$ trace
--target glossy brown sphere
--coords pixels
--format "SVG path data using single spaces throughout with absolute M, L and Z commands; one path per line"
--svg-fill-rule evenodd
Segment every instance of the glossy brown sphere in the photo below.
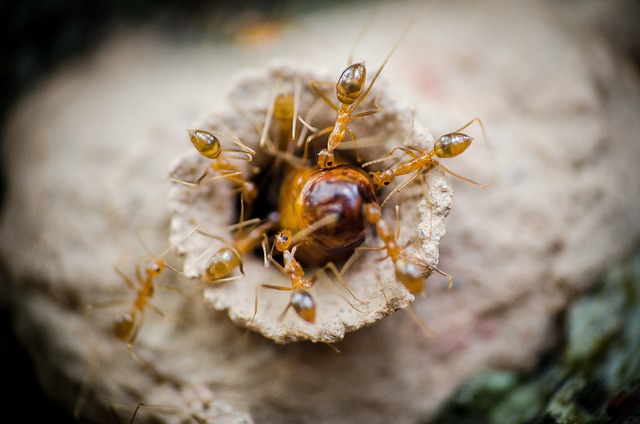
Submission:
M 308 168 L 295 171 L 290 174 L 283 184 L 280 197 L 281 226 L 296 233 L 307 228 L 327 216 L 334 214 L 338 216 L 337 222 L 325 225 L 310 233 L 306 240 L 307 244 L 301 247 L 304 251 L 297 251 L 305 256 L 307 261 L 319 262 L 329 257 L 341 258 L 350 254 L 354 248 L 364 241 L 366 231 L 371 225 L 363 217 L 363 205 L 376 201 L 375 190 L 367 174 L 358 167 L 346 165 L 328 169 Z

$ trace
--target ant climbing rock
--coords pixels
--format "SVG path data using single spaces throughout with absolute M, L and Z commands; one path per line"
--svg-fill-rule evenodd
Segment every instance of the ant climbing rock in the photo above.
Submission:
M 461 132 L 474 123 L 479 124 L 486 142 L 485 128 L 480 118 L 475 118 L 457 130 L 443 135 L 438 138 L 431 149 L 424 149 L 410 145 L 399 146 L 392 149 L 390 153 L 383 157 L 363 164 L 364 167 L 390 159 L 396 151 L 403 151 L 410 158 L 396 164 L 394 168 L 383 169 L 373 173 L 372 180 L 377 189 L 388 185 L 394 181 L 396 177 L 411 174 L 411 176 L 388 195 L 382 203 L 384 205 L 392 195 L 401 191 L 417 178 L 434 167 L 438 167 L 449 174 L 462 180 L 483 188 L 487 184 L 482 184 L 452 171 L 447 168 L 434 158 L 436 157 L 442 159 L 455 157 L 466 151 L 475 138 Z
M 226 179 L 232 182 L 237 187 L 237 191 L 241 194 L 241 199 L 247 203 L 252 203 L 257 198 L 257 188 L 248 178 L 244 176 L 243 171 L 231 161 L 231 158 L 249 162 L 252 160 L 255 151 L 249 148 L 240 141 L 220 135 L 233 143 L 237 147 L 223 149 L 220 138 L 215 135 L 211 132 L 199 129 L 188 130 L 189 139 L 197 151 L 204 157 L 212 161 L 205 169 L 201 175 L 193 182 L 184 181 L 174 177 L 170 177 L 171 181 L 194 187 L 198 187 L 213 170 L 218 174 L 208 179 L 211 181 L 219 179 Z

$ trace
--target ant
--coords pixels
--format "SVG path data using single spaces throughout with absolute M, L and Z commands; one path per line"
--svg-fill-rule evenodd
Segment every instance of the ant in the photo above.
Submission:
M 316 306 L 312 295 L 307 291 L 316 283 L 317 275 L 314 275 L 311 279 L 305 278 L 305 272 L 301 264 L 295 258 L 296 246 L 289 250 L 292 237 L 291 231 L 287 230 L 281 230 L 276 236 L 274 242 L 275 249 L 282 253 L 284 265 L 281 265 L 269 256 L 273 263 L 278 267 L 281 272 L 289 277 L 291 281 L 291 287 L 265 284 L 260 285 L 256 287 L 256 293 L 254 309 L 254 314 L 251 320 L 252 323 L 258 311 L 258 289 L 261 287 L 284 291 L 292 291 L 290 300 L 280 317 L 281 320 L 291 306 L 299 316 L 307 322 L 314 323 L 316 315 Z
M 279 220 L 279 213 L 273 212 L 261 223 L 255 226 L 247 233 L 241 232 L 237 233 L 232 243 L 229 243 L 221 237 L 207 233 L 197 228 L 192 231 L 227 243 L 227 245 L 216 251 L 207 263 L 204 273 L 202 276 L 204 282 L 217 284 L 237 279 L 245 275 L 243 268 L 242 257 L 247 253 L 257 248 L 261 242 L 266 256 L 266 249 L 265 245 L 267 232 L 271 230 Z M 226 277 L 238 267 L 241 275 L 237 276 Z M 260 221 L 257 218 L 237 225 L 249 225 Z
M 155 280 L 168 268 L 177 272 L 178 270 L 168 265 L 163 256 L 158 256 L 146 261 L 142 271 L 139 264 L 136 264 L 135 271 L 135 281 L 128 276 L 119 268 L 115 267 L 116 272 L 121 276 L 122 280 L 131 289 L 136 291 L 135 298 L 131 301 L 117 300 L 99 304 L 91 304 L 87 306 L 87 311 L 97 307 L 102 307 L 114 304 L 126 303 L 130 305 L 128 310 L 117 315 L 113 323 L 112 332 L 118 339 L 126 343 L 127 348 L 136 361 L 144 365 L 144 363 L 133 350 L 133 345 L 136 340 L 144 322 L 146 309 L 150 308 L 163 318 L 168 318 L 160 309 L 151 303 L 156 288 L 160 288 L 168 290 L 180 292 L 177 288 L 156 283 Z
M 354 149 L 357 163 L 361 162 L 357 147 L 355 134 L 347 127 L 354 118 L 364 117 L 379 112 L 381 109 L 375 100 L 374 103 L 375 109 L 358 113 L 354 113 L 359 105 L 365 100 L 388 61 L 417 18 L 417 15 L 405 29 L 381 65 L 369 84 L 365 89 L 367 71 L 363 62 L 352 63 L 341 74 L 336 84 L 336 98 L 339 104 L 337 107 L 333 102 L 317 85 L 327 82 L 309 80 L 310 87 L 337 113 L 334 125 L 318 131 L 308 137 L 307 142 L 322 135 L 329 133 L 327 147 L 321 150 L 317 155 L 317 165 L 321 168 L 330 168 L 337 165 L 335 158 L 334 150 L 338 147 L 348 133 L 354 143 Z
M 487 186 L 449 170 L 434 158 L 453 158 L 464 152 L 473 142 L 474 138 L 461 132 L 476 122 L 481 128 L 486 141 L 485 127 L 479 118 L 474 118 L 458 130 L 440 136 L 436 141 L 432 149 L 425 149 L 409 145 L 396 147 L 384 157 L 362 164 L 365 167 L 389 159 L 396 150 L 401 150 L 412 158 L 396 165 L 395 169 L 382 169 L 372 174 L 373 183 L 376 189 L 389 185 L 398 176 L 413 173 L 413 175 L 401 184 L 385 198 L 381 205 L 385 204 L 392 195 L 401 191 L 419 176 L 425 173 L 434 166 L 438 166 L 444 171 L 456 177 L 482 188 Z
M 300 318 L 309 323 L 314 323 L 316 316 L 316 305 L 313 297 L 308 290 L 313 287 L 319 274 L 326 269 L 331 269 L 352 297 L 362 303 L 366 303 L 358 298 L 349 290 L 333 262 L 327 263 L 310 278 L 306 278 L 304 269 L 301 263 L 295 258 L 296 251 L 301 244 L 296 244 L 290 249 L 292 243 L 300 239 L 304 240 L 307 234 L 327 225 L 334 223 L 339 219 L 338 214 L 330 214 L 296 234 L 295 239 L 290 230 L 282 229 L 275 236 L 271 251 L 268 256 L 270 261 L 285 275 L 289 277 L 291 282 L 291 286 L 283 286 L 264 284 L 256 286 L 256 292 L 254 310 L 254 314 L 249 323 L 253 322 L 258 310 L 258 292 L 260 288 L 266 288 L 283 291 L 292 291 L 291 297 L 289 302 L 281 314 L 279 319 L 283 319 L 289 308 L 293 308 Z M 283 258 L 283 264 L 278 263 L 273 257 L 273 249 L 281 253 Z
M 365 220 L 375 225 L 376 231 L 384 246 L 379 248 L 368 248 L 371 249 L 382 249 L 386 250 L 386 256 L 381 259 L 389 258 L 393 262 L 396 280 L 402 284 L 413 294 L 424 294 L 424 281 L 434 270 L 449 279 L 449 289 L 453 284 L 453 277 L 428 264 L 421 262 L 422 267 L 417 264 L 418 259 L 414 257 L 410 258 L 403 250 L 408 246 L 401 246 L 398 244 L 399 232 L 399 226 L 394 233 L 391 228 L 382 218 L 382 206 L 376 202 L 365 204 L 364 209 Z M 426 275 L 423 268 L 428 268 Z M 396 206 L 396 214 L 400 210 Z
M 244 178 L 243 172 L 229 161 L 224 155 L 224 153 L 234 153 L 239 155 L 236 158 L 250 162 L 253 158 L 255 151 L 245 145 L 240 141 L 219 134 L 239 147 L 237 148 L 223 149 L 220 139 L 212 133 L 204 130 L 194 129 L 188 130 L 189 139 L 198 152 L 204 157 L 213 160 L 210 164 L 195 182 L 190 182 L 184 181 L 171 177 L 170 180 L 179 183 L 193 187 L 198 187 L 209 173 L 211 170 L 216 171 L 220 174 L 209 179 L 213 180 L 224 178 L 228 179 L 238 186 L 243 202 L 252 203 L 257 197 L 258 193 L 257 188 L 254 183 Z
M 298 113 L 298 106 L 301 88 L 299 80 L 295 78 L 294 85 L 294 93 L 286 92 L 276 92 L 281 84 L 281 79 L 279 79 L 276 85 L 266 116 L 259 143 L 260 147 L 272 154 L 279 152 L 285 152 L 291 155 L 293 154 L 292 147 L 295 147 L 296 126 Z M 271 124 L 273 120 L 273 129 L 270 134 Z

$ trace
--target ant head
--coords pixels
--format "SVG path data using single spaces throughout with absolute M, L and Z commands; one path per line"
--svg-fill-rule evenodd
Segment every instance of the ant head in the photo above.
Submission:
M 282 230 L 275 236 L 275 240 L 274 242 L 276 250 L 282 252 L 288 249 L 291 243 L 292 239 L 292 234 L 290 230 Z
M 219 157 L 222 151 L 220 140 L 216 136 L 209 132 L 202 130 L 188 130 L 190 140 L 196 149 L 204 156 L 209 159 L 215 159 Z
M 336 166 L 334 153 L 326 149 L 322 149 L 317 156 L 317 165 L 321 168 L 331 168 Z
M 353 104 L 359 97 L 363 89 L 366 79 L 366 69 L 363 63 L 355 63 L 346 68 L 341 75 L 336 85 L 336 95 L 339 102 L 348 105 Z
M 382 186 L 386 186 L 390 184 L 394 180 L 395 176 L 393 170 L 381 168 L 378 172 L 374 173 L 373 178 L 373 183 L 377 189 L 381 188 Z
M 147 261 L 144 268 L 146 273 L 149 277 L 155 277 L 161 274 L 164 270 L 166 266 L 164 259 L 158 257 L 158 259 Z

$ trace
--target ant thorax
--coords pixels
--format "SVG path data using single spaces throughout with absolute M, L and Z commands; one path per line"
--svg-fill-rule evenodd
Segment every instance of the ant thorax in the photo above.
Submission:
M 171 241 L 184 257 L 184 275 L 202 282 L 206 304 L 218 310 L 226 310 L 233 322 L 256 331 L 279 343 L 308 340 L 330 343 L 342 339 L 347 331 L 354 331 L 409 305 L 415 296 L 396 280 L 395 265 L 386 259 L 373 224 L 363 219 L 363 206 L 368 203 L 381 203 L 392 187 L 378 189 L 362 164 L 386 156 L 391 149 L 404 143 L 431 147 L 434 139 L 415 120 L 408 103 L 393 97 L 394 91 L 385 87 L 385 78 L 381 77 L 359 106 L 359 110 L 376 110 L 349 122 L 349 130 L 357 139 L 357 152 L 349 135 L 334 149 L 336 165 L 324 170 L 316 165 L 317 153 L 326 148 L 330 131 L 322 131 L 334 125 L 336 114 L 310 85 L 310 81 L 335 81 L 341 72 L 321 72 L 315 67 L 279 60 L 264 69 L 251 70 L 238 75 L 229 93 L 227 104 L 205 116 L 191 127 L 215 135 L 220 141 L 223 155 L 228 148 L 248 152 L 229 157 L 228 162 L 239 171 L 231 177 L 222 176 L 211 160 L 192 147 L 185 133 L 185 151 L 171 166 L 169 177 L 184 181 L 196 181 L 208 166 L 213 170 L 196 186 L 175 183 L 170 190 L 171 224 Z M 382 207 L 382 218 L 396 231 L 405 256 L 417 258 L 424 267 L 425 278 L 438 261 L 438 243 L 445 233 L 444 221 L 451 204 L 451 188 L 441 169 L 431 169 L 422 179 L 391 199 L 399 206 L 400 219 L 396 220 L 395 205 L 390 203 Z M 283 254 L 273 248 L 274 236 L 281 229 L 292 231 L 296 246 L 289 247 L 305 273 L 302 277 L 312 287 L 292 291 L 292 276 L 283 271 Z M 219 249 L 242 246 L 241 263 L 230 274 L 230 280 L 219 284 L 204 281 L 208 262 Z M 280 220 L 247 242 L 252 230 L 276 213 Z M 243 202 L 239 185 L 254 184 L 256 199 Z M 313 324 L 305 320 L 302 300 L 313 303 L 316 310 Z M 326 85 L 325 95 L 330 98 L 335 95 L 335 83 Z M 338 217 L 331 222 L 316 226 L 329 213 Z M 265 286 L 278 286 L 278 290 L 266 290 Z M 196 225 L 203 233 L 192 233 Z

